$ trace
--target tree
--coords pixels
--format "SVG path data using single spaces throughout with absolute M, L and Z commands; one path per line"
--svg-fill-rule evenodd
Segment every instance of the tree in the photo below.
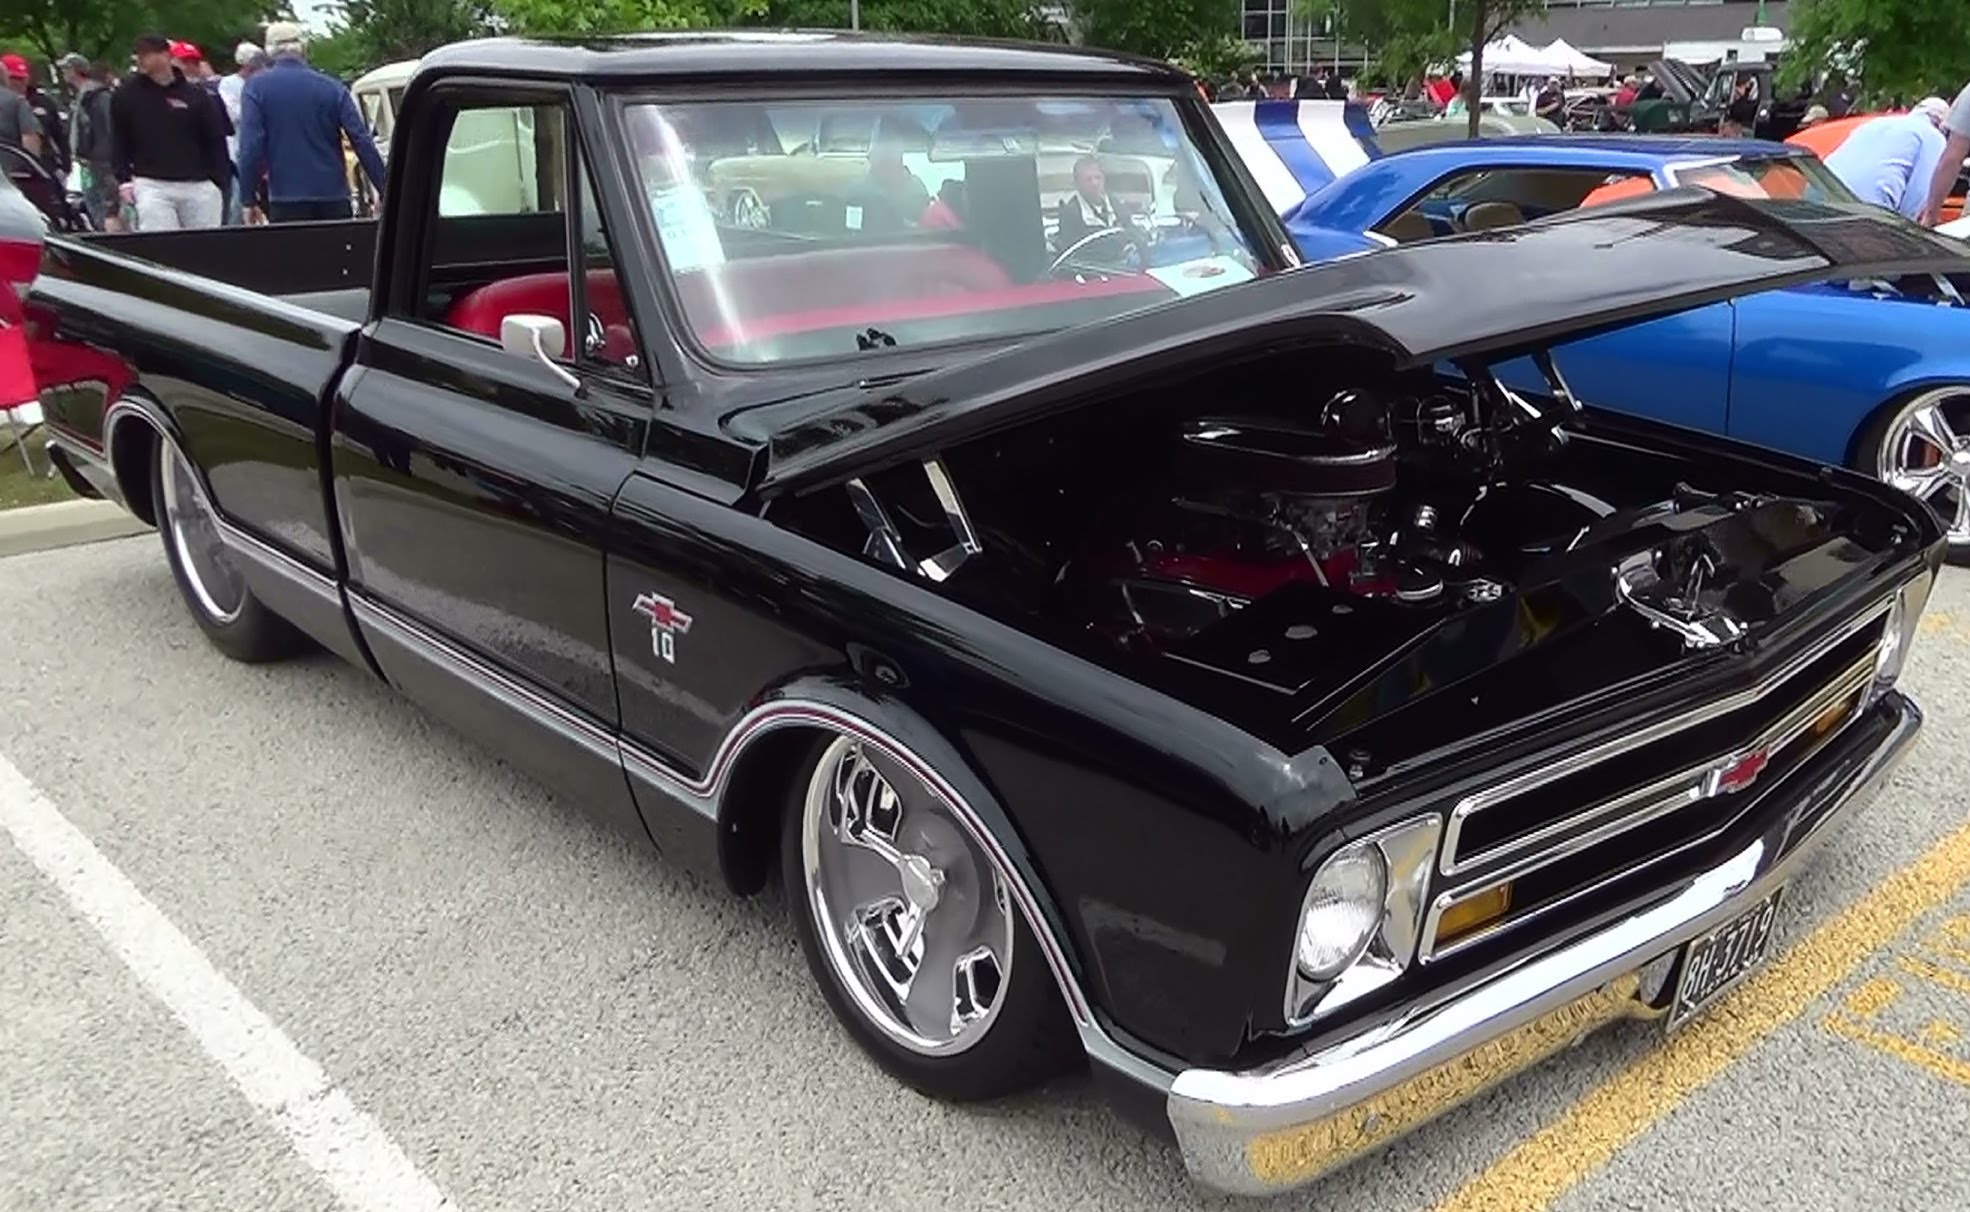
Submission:
M 1219 43 L 1226 33 L 1238 28 L 1241 9 L 1239 0 L 1071 0 L 1072 13 L 1086 45 L 1143 55 L 1162 60 L 1195 58 L 1198 51 Z
M 1337 15 L 1337 27 L 1370 46 L 1379 46 L 1378 63 L 1382 71 L 1406 86 L 1431 66 L 1448 60 L 1460 49 L 1469 50 L 1471 61 L 1464 87 L 1468 110 L 1468 137 L 1479 137 L 1484 73 L 1483 49 L 1519 19 L 1544 10 L 1545 0 L 1307 0 L 1311 12 L 1331 11 Z
M 1334 34 L 1375 49 L 1372 70 L 1401 90 L 1420 80 L 1427 71 L 1451 59 L 1459 48 L 1461 37 L 1451 26 L 1447 0 L 1305 0 L 1299 11 L 1310 20 L 1332 17 Z
M 1479 138 L 1484 75 L 1483 53 L 1486 46 L 1504 33 L 1509 26 L 1524 17 L 1544 9 L 1544 0 L 1463 0 L 1465 11 L 1457 14 L 1468 34 L 1467 46 L 1471 55 L 1471 62 L 1464 86 L 1467 108 L 1467 137 Z
M 602 35 L 644 30 L 696 28 L 733 24 L 742 12 L 764 8 L 753 0 L 494 0 L 494 8 L 514 32 L 549 35 Z
M 73 0 L 0 0 L 0 41 L 30 51 L 47 64 L 72 51 L 94 60 L 124 61 L 135 36 L 152 31 L 198 44 L 218 66 L 223 66 L 236 42 L 257 36 L 265 21 L 279 16 L 285 5 L 276 0 Z
M 1930 6 L 1911 0 L 1800 0 L 1792 12 L 1790 49 L 1780 79 L 1791 85 L 1809 82 L 1824 74 L 1861 75 L 1870 97 L 1898 97 L 1910 102 L 1932 91 L 1951 99 L 1970 73 L 1970 24 L 1963 21 L 1963 13 L 1948 6 Z
M 489 0 L 341 0 L 331 21 L 330 43 L 347 38 L 347 48 L 325 47 L 319 42 L 310 49 L 310 59 L 325 70 L 336 71 L 329 61 L 331 51 L 354 60 L 353 68 L 362 70 L 388 62 L 417 58 L 440 45 L 486 34 L 493 28 L 494 10 Z
M 1048 26 L 1035 0 L 861 0 L 860 23 L 864 30 L 943 33 L 968 36 L 1038 39 L 1048 37 Z M 849 24 L 849 0 L 771 0 L 759 4 L 757 14 L 745 14 L 749 22 L 784 28 L 843 28 Z

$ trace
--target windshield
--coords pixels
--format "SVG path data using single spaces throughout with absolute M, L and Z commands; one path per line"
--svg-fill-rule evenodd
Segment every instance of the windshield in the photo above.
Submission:
M 721 360 L 752 365 L 1048 331 L 1247 281 L 1263 269 L 1250 234 L 1241 229 L 1207 160 L 1184 127 L 1175 102 L 1164 99 L 995 97 L 883 101 L 741 102 L 630 105 L 625 114 L 630 147 L 686 320 L 701 343 Z
M 1852 192 L 1817 159 L 1805 156 L 1746 159 L 1722 164 L 1705 164 L 1686 167 L 1672 166 L 1670 172 L 1675 184 L 1686 186 L 1699 186 L 1720 194 L 1757 199 L 1799 199 L 1823 203 L 1842 203 L 1859 201 Z

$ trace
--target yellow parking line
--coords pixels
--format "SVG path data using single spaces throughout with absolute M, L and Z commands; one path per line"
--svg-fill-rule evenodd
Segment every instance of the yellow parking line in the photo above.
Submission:
M 1863 959 L 1904 932 L 1919 916 L 1948 900 L 1970 881 L 1970 824 L 1965 824 L 1917 860 L 1782 954 L 1699 1021 L 1671 1038 L 1592 1091 L 1438 1206 L 1435 1212 L 1502 1212 L 1546 1209 L 1776 1029 L 1794 1020 L 1815 1000 L 1846 978 Z

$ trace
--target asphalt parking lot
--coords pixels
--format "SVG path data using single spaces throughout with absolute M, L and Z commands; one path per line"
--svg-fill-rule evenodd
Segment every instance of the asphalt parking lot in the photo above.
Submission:
M 1174 1152 L 1113 1118 L 1080 1079 L 990 1109 L 948 1109 L 900 1089 L 858 1056 L 814 994 L 777 896 L 741 903 L 593 829 L 580 813 L 331 657 L 249 669 L 212 652 L 182 609 L 154 537 L 0 559 L 0 1204 L 0 1209 L 385 1209 L 1179 1208 L 1229 1206 L 1190 1185 Z M 1960 1209 L 1970 1178 L 1970 930 L 1970 572 L 1949 571 L 1935 593 L 1905 681 L 1929 712 L 1925 740 L 1879 800 L 1787 891 L 1778 958 L 1715 1012 L 1672 1038 L 1642 1023 L 1607 1032 L 1346 1172 L 1269 1206 L 1330 1209 Z

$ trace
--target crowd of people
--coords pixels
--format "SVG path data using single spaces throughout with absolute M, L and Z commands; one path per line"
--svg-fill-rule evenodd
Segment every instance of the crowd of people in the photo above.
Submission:
M 17 53 L 0 56 L 10 91 L 0 102 L 0 146 L 14 147 L 58 183 L 76 177 L 89 226 L 101 230 L 167 230 L 344 218 L 354 215 L 346 146 L 380 198 L 386 178 L 383 158 L 347 87 L 307 63 L 305 27 L 290 21 L 267 25 L 265 46 L 243 41 L 233 52 L 234 72 L 220 75 L 197 45 L 154 33 L 136 38 L 126 72 L 71 52 L 53 65 L 68 96 L 66 111 L 40 86 L 30 61 Z

